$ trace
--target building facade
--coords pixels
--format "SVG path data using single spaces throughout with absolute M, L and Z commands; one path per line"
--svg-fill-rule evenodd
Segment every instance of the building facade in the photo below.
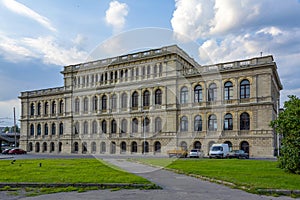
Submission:
M 228 143 L 231 149 L 244 149 L 252 157 L 273 157 L 277 144 L 277 135 L 269 125 L 270 121 L 276 118 L 278 110 L 280 91 L 282 87 L 277 71 L 277 67 L 272 56 L 266 56 L 237 61 L 201 66 L 176 45 L 75 65 L 65 66 L 62 72 L 65 86 L 61 87 L 22 92 L 20 97 L 22 106 L 21 119 L 21 131 L 20 146 L 30 152 L 43 153 L 73 153 L 82 154 L 86 153 L 101 154 L 153 154 L 164 155 L 170 149 L 181 148 L 190 149 L 195 148 L 202 149 L 206 156 L 212 143 Z

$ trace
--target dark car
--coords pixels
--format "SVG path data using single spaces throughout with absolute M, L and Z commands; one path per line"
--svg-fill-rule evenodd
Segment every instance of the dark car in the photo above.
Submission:
M 10 150 L 9 150 L 8 154 L 26 154 L 27 152 L 25 150 L 17 148 L 15 148 Z
M 232 150 L 234 151 L 230 151 L 227 155 L 226 157 L 229 158 L 236 158 L 240 159 L 242 158 L 249 159 L 249 154 L 244 152 L 243 150 Z

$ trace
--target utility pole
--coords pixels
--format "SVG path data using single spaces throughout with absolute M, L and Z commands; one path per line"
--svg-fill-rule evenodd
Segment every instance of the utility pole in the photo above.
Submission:
M 16 130 L 16 120 L 15 111 L 15 107 L 13 107 L 14 123 L 14 135 L 15 143 L 15 147 L 17 147 L 17 143 Z

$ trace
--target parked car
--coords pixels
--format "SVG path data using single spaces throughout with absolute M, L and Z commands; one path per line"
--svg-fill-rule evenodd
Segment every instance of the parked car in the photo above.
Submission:
M 249 154 L 244 152 L 243 150 L 232 150 L 234 151 L 230 151 L 227 155 L 226 157 L 229 158 L 236 158 L 240 159 L 242 158 L 249 159 Z
M 190 150 L 188 157 L 191 158 L 198 158 L 203 157 L 203 152 L 199 149 L 194 149 Z
M 15 148 L 10 150 L 9 150 L 8 154 L 25 154 L 28 153 L 24 150 L 19 148 Z
M 11 149 L 4 149 L 2 152 L 2 154 L 8 154 Z

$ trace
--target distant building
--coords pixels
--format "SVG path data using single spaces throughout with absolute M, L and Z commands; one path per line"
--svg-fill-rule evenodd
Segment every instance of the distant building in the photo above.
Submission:
M 195 148 L 202 149 L 206 156 L 212 143 L 228 143 L 231 149 L 243 149 L 253 157 L 272 157 L 277 146 L 276 132 L 269 126 L 270 121 L 276 118 L 278 101 L 282 87 L 277 71 L 277 67 L 272 56 L 266 56 L 211 65 L 201 66 L 177 46 L 173 45 L 156 49 L 75 65 L 65 66 L 62 72 L 65 86 L 40 90 L 22 92 L 20 97 L 22 106 L 20 146 L 30 152 L 43 153 L 63 153 L 128 154 L 166 154 L 167 149 L 182 148 L 190 149 Z

